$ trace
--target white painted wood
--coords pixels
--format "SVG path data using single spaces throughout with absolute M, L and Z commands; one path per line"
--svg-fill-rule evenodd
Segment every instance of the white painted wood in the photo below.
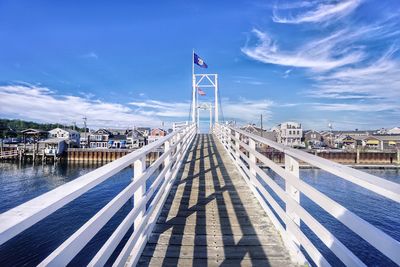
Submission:
M 249 141 L 249 147 L 253 149 L 254 150 L 256 150 L 256 144 L 254 140 L 250 138 Z M 250 154 L 249 157 L 250 161 L 255 164 L 257 163 L 257 160 L 255 156 L 253 155 L 255 154 Z M 250 171 L 253 176 L 256 177 L 256 170 L 254 168 L 250 167 Z
M 312 187 L 300 179 L 298 173 L 298 165 L 296 158 L 301 160 L 330 172 L 373 191 L 380 194 L 390 191 L 388 198 L 396 201 L 399 195 L 397 183 L 392 190 L 388 188 L 390 184 L 385 179 L 383 188 L 377 188 L 383 179 L 329 161 L 304 152 L 289 148 L 283 146 L 274 142 L 232 127 L 222 126 L 222 128 L 226 127 L 235 132 L 235 137 L 231 137 L 235 142 L 240 141 L 237 137 L 237 132 L 248 138 L 268 145 L 285 153 L 287 161 L 286 170 L 276 164 L 254 149 L 254 147 L 241 142 L 239 145 L 249 152 L 249 159 L 245 154 L 241 152 L 240 157 L 247 162 L 251 169 L 255 167 L 258 175 L 289 205 L 290 223 L 298 224 L 300 217 L 338 257 L 344 263 L 348 266 L 360 266 L 364 265 L 361 261 L 327 230 L 313 217 L 301 207 L 297 200 L 299 191 L 303 193 L 321 207 L 392 260 L 398 264 L 400 264 L 399 254 L 395 252 L 400 250 L 400 242 L 399 242 L 359 217 Z M 288 189 L 286 193 L 254 163 L 253 155 L 272 170 L 283 178 L 288 185 Z M 305 246 L 303 242 L 310 242 L 301 237 L 300 244 L 310 253 Z M 275 210 L 283 220 L 284 219 L 280 213 Z M 246 165 L 242 164 L 242 168 L 247 169 Z M 249 176 L 254 175 L 254 172 L 249 172 Z M 292 228 L 296 231 L 301 228 Z M 264 194 L 269 193 L 265 190 Z M 261 188 L 256 189 L 263 191 Z
M 286 203 L 290 204 L 293 208 L 295 212 L 303 221 L 321 240 L 327 247 L 331 249 L 346 266 L 364 266 L 365 264 L 358 258 L 346 247 L 321 224 L 310 214 L 301 206 L 299 202 L 292 198 L 272 179 L 259 167 L 254 165 L 243 153 L 242 156 L 247 163 L 256 170 L 261 179 L 276 193 L 278 197 Z M 248 148 L 244 144 L 243 145 L 244 148 Z
M 133 222 L 146 203 L 147 199 L 143 198 L 140 203 L 132 209 L 102 247 L 97 253 L 88 265 L 89 266 L 104 266 L 105 264 L 129 229 L 133 226 Z
M 68 264 L 79 252 L 98 232 L 112 217 L 132 196 L 139 188 L 143 179 L 138 179 L 129 185 L 115 197 L 93 217 L 88 221 L 54 251 L 43 261 L 38 266 L 63 266 Z
M 146 194 L 148 200 L 154 192 L 155 188 L 157 188 L 160 182 L 163 181 L 162 185 L 150 205 L 139 225 L 138 229 L 134 231 L 127 242 L 114 263 L 113 266 L 130 266 L 136 264 L 147 240 L 148 235 L 152 230 L 157 219 L 161 211 L 161 209 L 168 195 L 172 185 L 171 181 L 175 178 L 180 167 L 185 153 L 182 153 L 179 158 L 175 161 L 173 168 L 174 171 L 167 177 L 167 170 L 174 161 L 170 160 L 169 164 L 163 168 L 163 169 L 152 186 Z M 182 143 L 182 150 L 186 152 L 195 135 L 196 128 L 191 128 L 184 137 Z M 171 158 L 175 159 L 178 155 L 177 153 Z M 155 218 L 152 224 L 153 220 L 149 221 L 152 216 Z M 156 205 L 160 206 L 155 210 Z M 165 181 L 161 179 L 165 177 Z M 166 152 L 165 155 L 169 155 Z
M 290 156 L 285 154 L 285 171 L 290 173 L 298 179 L 300 179 L 299 168 L 299 164 L 297 160 Z M 295 201 L 295 202 L 300 203 L 300 191 L 296 188 L 287 180 L 285 180 L 285 188 L 287 196 Z M 290 201 L 285 201 L 286 207 L 286 212 L 288 216 L 294 223 L 300 227 L 300 220 L 299 216 L 295 213 L 295 208 Z M 300 249 L 300 243 L 290 231 L 288 227 L 287 232 L 289 237 L 296 246 Z M 255 153 L 250 153 L 253 154 Z
M 383 196 L 399 203 L 400 203 L 400 184 L 395 183 L 379 177 L 354 169 L 311 154 L 300 150 L 288 147 L 267 139 L 244 131 L 239 129 L 229 128 L 231 129 L 252 138 L 258 142 L 262 143 L 283 152 L 288 155 L 331 173 L 365 188 Z
M 0 245 L 46 217 L 65 205 L 72 201 L 89 190 L 130 165 L 136 160 L 144 156 L 149 152 L 161 147 L 164 143 L 172 138 L 184 129 L 184 128 L 179 131 L 172 133 L 148 145 L 125 156 L 99 168 L 51 191 L 22 204 L 10 210 L 0 214 Z M 191 125 L 187 127 L 191 129 L 195 126 Z
M 312 259 L 320 266 L 330 266 L 326 259 L 322 255 L 308 239 L 295 223 L 291 220 L 280 206 L 276 202 L 268 192 L 261 184 L 258 180 L 254 179 L 254 185 L 250 183 L 248 179 L 244 179 L 250 187 L 264 209 L 267 213 L 273 223 L 281 234 L 282 238 L 290 253 L 292 258 L 296 263 L 304 266 L 307 262 L 304 256 L 297 246 L 294 246 L 292 241 L 288 237 L 287 233 L 276 218 L 271 209 L 267 205 L 262 197 L 264 197 L 278 215 L 285 223 L 286 225 L 297 239 L 301 241 L 303 246 L 306 250 Z M 238 162 L 234 160 L 234 162 L 237 166 L 239 170 L 242 174 L 246 173 L 248 177 L 251 177 L 252 175 L 249 170 L 242 161 Z M 242 156 L 246 156 L 242 152 L 241 153 Z M 262 192 L 261 196 L 259 192 Z

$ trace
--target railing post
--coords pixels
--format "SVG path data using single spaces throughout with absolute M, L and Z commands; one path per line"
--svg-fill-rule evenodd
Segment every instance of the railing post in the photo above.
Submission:
M 236 137 L 235 144 L 235 153 L 236 161 L 239 162 L 240 160 L 240 133 L 235 131 L 235 139 Z
M 170 178 L 171 172 L 171 166 L 169 166 L 168 165 L 171 162 L 171 151 L 169 151 L 171 146 L 171 145 L 170 141 L 166 141 L 164 144 L 164 153 L 168 153 L 168 154 L 164 161 L 164 168 L 167 168 L 167 165 L 168 169 L 165 175 L 165 179 L 168 180 Z
M 221 138 L 221 142 L 224 146 L 226 141 L 226 136 L 225 127 L 223 126 L 221 126 L 220 132 Z
M 299 162 L 294 158 L 290 156 L 285 153 L 285 170 L 290 173 L 298 179 L 300 179 L 299 166 Z M 285 184 L 286 192 L 288 196 L 295 200 L 298 203 L 300 203 L 300 191 L 289 183 L 287 179 L 285 179 Z M 288 203 L 286 203 L 286 212 L 289 218 L 300 228 L 300 217 L 295 213 L 294 208 L 293 206 Z M 300 250 L 300 243 L 294 236 L 287 227 L 288 238 L 289 236 L 290 240 L 292 240 L 298 251 Z
M 181 157 L 182 153 L 181 148 L 182 150 L 182 137 L 185 136 L 186 128 L 183 130 L 183 134 L 179 133 L 177 134 L 176 139 L 177 144 L 176 148 L 177 160 Z
M 146 155 L 139 159 L 134 162 L 134 180 L 135 180 L 139 179 L 142 175 L 146 168 Z M 143 181 L 140 186 L 134 193 L 134 205 L 137 205 L 141 201 L 144 196 L 145 198 L 146 188 L 146 181 Z M 144 205 L 142 209 L 136 218 L 134 222 L 134 226 L 135 232 L 137 228 L 138 229 L 146 210 L 146 205 Z
M 249 160 L 256 165 L 257 164 L 257 160 L 253 152 L 251 151 L 249 151 Z M 249 138 L 249 146 L 251 149 L 255 151 L 256 149 L 256 142 L 251 138 Z M 257 179 L 257 173 L 255 168 L 251 166 L 250 167 L 250 173 L 255 177 L 253 178 Z M 252 180 L 252 178 L 249 179 Z
M 225 146 L 229 149 L 230 144 L 231 140 L 229 130 L 230 130 L 229 128 L 225 126 L 224 131 L 225 138 L 224 136 L 225 142 Z

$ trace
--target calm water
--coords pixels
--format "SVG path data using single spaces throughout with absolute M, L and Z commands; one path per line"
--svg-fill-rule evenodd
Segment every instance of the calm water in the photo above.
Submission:
M 365 220 L 391 236 L 395 239 L 400 241 L 400 205 L 385 198 L 326 172 L 316 169 L 302 169 L 300 172 L 300 178 Z M 345 226 L 330 215 L 303 194 L 301 194 L 300 199 L 303 207 L 311 214 L 357 256 L 365 263 L 369 266 L 398 266 Z M 339 259 L 321 242 L 306 225 L 302 224 L 301 228 L 315 245 L 320 249 L 328 261 L 334 266 L 343 266 Z M 400 170 L 362 170 L 364 171 L 400 184 Z M 266 172 L 284 189 L 284 184 L 283 180 L 271 171 Z M 281 202 L 275 194 L 273 196 L 283 208 L 285 204 Z
M 57 211 L 39 223 L 4 244 L 0 248 L 0 266 L 34 266 L 39 263 L 80 227 L 126 186 L 128 185 L 133 174 L 132 169 L 127 168 Z M 54 188 L 70 181 L 100 166 L 58 165 L 41 165 L 37 166 L 0 163 L 0 213 L 5 211 Z M 129 212 L 132 208 L 132 202 L 128 202 L 121 209 L 75 258 L 70 265 L 75 266 L 82 266 L 87 264 L 111 234 L 116 227 Z M 114 260 L 118 254 L 114 253 L 112 257 Z M 117 250 L 122 250 L 122 244 Z M 124 242 L 128 239 L 126 235 Z
M 101 184 L 16 237 L 0 247 L 0 266 L 33 266 L 39 263 L 99 210 L 129 183 L 132 176 L 132 169 L 128 168 Z M 386 199 L 320 170 L 301 170 L 301 178 L 325 194 L 396 239 L 400 241 L 400 205 Z M 99 166 L 59 165 L 41 165 L 37 166 L 6 163 L 0 163 L 0 213 L 5 211 L 54 188 L 78 177 L 94 169 Z M 306 197 L 302 195 L 301 201 L 306 209 L 310 212 L 329 230 L 369 266 L 395 266 L 392 262 L 373 248 L 320 208 Z M 117 214 L 74 259 L 70 265 L 75 266 L 86 265 L 124 217 L 132 208 L 132 202 L 128 202 Z M 314 243 L 319 247 L 330 262 L 336 266 L 340 266 L 340 262 L 336 258 L 306 226 L 302 225 L 303 229 Z M 400 183 L 400 172 L 396 170 L 367 170 L 368 172 L 395 182 Z M 127 236 L 109 261 L 111 262 L 117 256 L 127 238 Z M 283 181 L 271 172 L 268 173 L 283 187 Z

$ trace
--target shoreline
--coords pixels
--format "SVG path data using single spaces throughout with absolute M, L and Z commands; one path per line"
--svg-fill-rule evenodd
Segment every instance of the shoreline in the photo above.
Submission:
M 383 169 L 381 170 L 388 169 L 400 169 L 400 165 L 390 164 L 342 164 L 342 165 L 356 169 Z M 320 168 L 311 165 L 305 164 L 300 164 L 299 167 L 301 169 L 318 169 Z M 261 165 L 262 166 L 258 166 L 262 169 L 270 169 L 268 168 L 270 167 Z M 278 164 L 279 166 L 284 168 L 284 164 Z

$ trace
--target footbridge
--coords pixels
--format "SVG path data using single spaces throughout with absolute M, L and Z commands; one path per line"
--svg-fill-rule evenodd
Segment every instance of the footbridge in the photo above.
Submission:
M 198 134 L 196 124 L 189 124 L 177 127 L 174 132 L 142 148 L 10 210 L 0 214 L 0 245 L 5 243 L 114 175 L 126 168 L 133 168 L 132 182 L 41 262 L 39 266 L 65 266 L 74 258 L 120 209 L 127 201 L 133 201 L 133 208 L 89 261 L 88 266 L 208 266 L 298 266 L 308 264 L 320 266 L 331 266 L 323 254 L 312 242 L 302 226 L 306 225 L 345 266 L 365 266 L 361 260 L 301 205 L 300 194 L 304 194 L 328 213 L 382 253 L 396 264 L 400 264 L 400 245 L 398 241 L 369 223 L 302 180 L 299 174 L 299 162 L 305 162 L 400 204 L 400 186 L 384 179 L 344 166 L 243 131 L 230 125 L 216 123 L 211 134 Z M 285 153 L 285 167 L 279 166 L 258 151 L 261 144 Z M 261 168 L 260 164 L 267 166 L 284 180 L 284 186 L 280 185 Z M 152 151 L 160 150 L 165 151 L 152 164 L 146 164 L 146 155 Z
M 174 124 L 173 132 L 160 139 L 20 205 L 0 214 L 0 248 L 26 232 L 30 228 L 91 190 L 129 168 L 133 169 L 131 182 L 57 247 L 42 259 L 39 266 L 67 266 L 116 215 L 126 203 L 132 202 L 130 210 L 96 251 L 88 256 L 87 265 L 92 266 L 311 266 L 329 266 L 333 264 L 325 255 L 332 255 L 344 266 L 366 266 L 364 262 L 333 233 L 328 229 L 318 216 L 306 209 L 303 202 L 304 197 L 316 204 L 320 209 L 357 236 L 360 241 L 370 245 L 373 250 L 384 255 L 395 265 L 400 265 L 400 241 L 363 219 L 347 208 L 302 179 L 299 169 L 300 164 L 307 164 L 390 201 L 396 205 L 400 204 L 400 185 L 370 174 L 338 164 L 300 150 L 291 148 L 262 137 L 244 131 L 224 121 L 218 86 L 218 74 L 196 74 L 193 70 L 192 91 L 191 122 Z M 199 121 L 200 109 L 210 110 L 210 132 L 206 134 L 199 133 Z M 199 86 L 214 89 L 215 101 L 206 105 L 199 105 Z M 284 166 L 278 165 L 264 154 L 260 148 L 266 148 L 284 153 Z M 146 161 L 147 155 L 155 151 L 160 152 L 158 158 L 152 162 Z M 208 67 L 197 58 L 197 65 Z

